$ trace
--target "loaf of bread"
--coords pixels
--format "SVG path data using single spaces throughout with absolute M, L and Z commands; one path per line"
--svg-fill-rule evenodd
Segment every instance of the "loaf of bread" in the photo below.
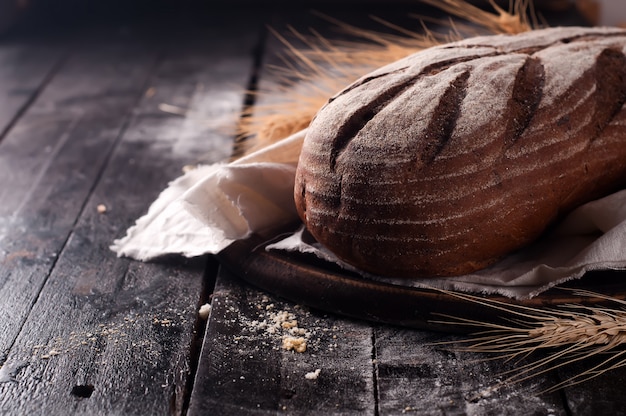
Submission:
M 619 189 L 626 183 L 626 31 L 614 28 L 570 28 L 543 29 L 517 35 L 484 36 L 434 47 L 408 57 L 368 74 L 330 99 L 310 124 L 298 165 L 294 193 L 297 209 L 307 228 L 317 240 L 343 260 L 363 270 L 385 276 L 410 277 L 462 275 L 481 269 L 538 238 L 548 227 L 574 207 Z

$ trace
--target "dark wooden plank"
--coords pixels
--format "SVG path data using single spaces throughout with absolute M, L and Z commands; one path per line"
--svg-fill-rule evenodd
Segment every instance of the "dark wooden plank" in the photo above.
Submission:
M 369 324 L 319 314 L 263 293 L 241 282 L 223 270 L 218 274 L 216 287 L 212 300 L 212 310 L 206 333 L 189 411 L 189 415 L 212 414 L 247 414 L 285 412 L 292 414 L 375 414 L 375 403 L 371 337 L 372 330 Z M 264 94 L 282 80 L 272 77 L 270 67 L 279 63 L 284 46 L 276 37 L 269 35 L 267 39 L 257 85 L 260 93 L 254 97 L 256 106 L 263 106 L 275 102 L 274 97 Z M 305 353 L 284 350 L 281 343 L 284 337 L 292 336 L 287 329 L 274 328 L 272 318 L 278 313 L 292 314 L 301 328 L 310 333 Z M 272 16 L 271 25 L 285 34 L 289 24 L 304 32 L 312 20 L 322 21 L 305 11 L 293 14 L 286 13 Z
M 263 293 L 245 284 L 222 269 L 212 298 L 212 307 L 188 415 L 217 414 L 272 414 L 283 411 L 289 414 L 375 414 L 372 360 L 371 327 L 368 323 L 350 321 L 322 314 Z M 283 342 L 293 338 L 303 338 L 307 350 L 300 352 L 287 349 Z
M 379 414 L 383 415 L 404 413 L 425 415 L 448 414 L 478 414 L 482 415 L 517 414 L 542 414 L 567 415 L 559 394 L 541 395 L 537 394 L 555 384 L 554 377 L 541 376 L 522 383 L 500 386 L 500 382 L 506 378 L 505 372 L 515 369 L 516 361 L 491 360 L 485 355 L 453 351 L 451 346 L 435 345 L 439 343 L 459 340 L 460 336 L 431 332 L 379 326 L 375 332 L 376 366 Z
M 587 415 L 591 414 L 626 415 L 626 399 L 623 388 L 626 382 L 626 369 L 623 367 L 606 372 L 591 380 L 563 389 L 564 396 L 571 415 Z M 606 354 L 599 354 L 596 356 L 579 363 L 567 366 L 559 370 L 560 380 L 566 381 L 578 376 L 610 357 Z M 616 349 L 612 354 L 619 353 L 620 349 Z M 618 357 L 614 364 L 620 361 Z
M 51 42 L 38 42 L 9 39 L 2 41 L 0 38 L 0 110 L 0 142 L 8 130 L 15 122 L 36 96 L 53 74 L 62 60 L 65 48 L 57 43 Z
M 1 154 L 7 159 L 13 154 L 25 161 L 21 171 L 44 162 L 46 166 L 22 181 L 29 189 L 8 192 L 17 215 L 2 211 L 8 231 L 4 251 L 14 265 L 3 267 L 3 313 L 15 322 L 9 330 L 20 335 L 7 334 L 0 389 L 0 412 L 27 414 L 158 414 L 183 413 L 192 366 L 198 304 L 202 301 L 204 258 L 193 262 L 167 261 L 146 264 L 118 258 L 107 247 L 139 217 L 163 188 L 180 173 L 182 166 L 203 154 L 215 161 L 229 155 L 233 136 L 207 127 L 208 116 L 237 114 L 243 99 L 242 90 L 248 79 L 252 58 L 249 52 L 257 34 L 236 25 L 225 28 L 217 17 L 208 31 L 188 33 L 190 38 L 160 39 L 165 48 L 154 76 L 148 81 L 155 55 L 131 44 L 119 45 L 125 56 L 106 56 L 99 44 L 86 45 L 95 51 L 82 61 L 73 77 L 84 76 L 73 83 L 64 66 L 31 110 L 40 119 L 67 116 L 79 118 L 68 135 L 48 159 L 39 154 L 37 145 L 24 152 L 19 145 Z M 98 67 L 108 65 L 113 67 L 146 66 L 145 71 L 124 71 L 118 84 L 108 86 L 97 78 Z M 187 117 L 165 113 L 158 108 L 162 102 L 191 110 Z M 110 158 L 106 157 L 119 134 L 124 135 Z M 19 227 L 35 238 L 17 239 Z M 144 97 L 131 119 L 129 114 L 140 95 Z M 73 85 L 80 100 L 64 92 Z M 19 290 L 26 293 L 13 301 L 8 297 Z M 97 206 L 103 204 L 108 210 L 99 214 Z M 77 192 L 75 181 L 85 184 Z M 34 126 L 31 133 L 45 134 Z M 128 91 L 119 85 L 133 86 Z
M 8 324 L 0 335 L 0 357 L 4 357 L 20 329 L 46 278 L 66 240 L 119 134 L 126 122 L 124 113 L 129 113 L 142 93 L 143 85 L 152 69 L 156 54 L 131 46 L 92 51 L 80 49 L 70 58 L 34 104 L 0 144 L 0 219 L 1 239 L 0 243 L 1 319 Z M 106 91 L 116 92 L 106 96 Z

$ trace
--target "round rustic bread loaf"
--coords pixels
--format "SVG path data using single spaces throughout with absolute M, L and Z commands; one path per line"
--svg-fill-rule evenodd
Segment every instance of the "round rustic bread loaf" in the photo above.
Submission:
M 483 268 L 539 237 L 551 223 L 576 206 L 620 188 L 626 177 L 626 31 L 610 28 L 552 28 L 511 36 L 504 35 L 480 37 L 430 48 L 368 74 L 336 95 L 321 109 L 309 127 L 298 166 L 294 194 L 299 215 L 312 235 L 340 258 L 362 270 L 386 276 L 411 277 L 460 275 Z

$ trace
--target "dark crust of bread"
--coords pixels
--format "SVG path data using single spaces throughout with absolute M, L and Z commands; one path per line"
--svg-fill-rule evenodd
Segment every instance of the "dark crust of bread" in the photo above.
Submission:
M 387 66 L 365 76 L 332 98 L 310 125 L 298 165 L 294 195 L 298 213 L 313 236 L 342 259 L 363 270 L 385 276 L 410 277 L 462 275 L 485 267 L 536 239 L 547 227 L 574 207 L 623 187 L 626 177 L 626 31 L 612 28 L 574 28 L 545 29 L 512 36 L 499 35 L 474 38 L 428 49 Z

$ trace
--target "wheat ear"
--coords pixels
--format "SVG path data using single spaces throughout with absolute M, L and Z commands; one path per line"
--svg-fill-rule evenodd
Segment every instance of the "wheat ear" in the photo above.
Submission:
M 544 351 L 546 355 L 529 363 L 515 366 L 515 369 L 504 373 L 508 377 L 497 386 L 520 382 L 550 371 L 582 361 L 601 354 L 607 357 L 599 363 L 540 393 L 550 392 L 563 387 L 570 386 L 593 379 L 606 372 L 626 365 L 626 352 L 623 348 L 626 344 L 626 301 L 586 290 L 573 290 L 574 295 L 600 300 L 614 307 L 589 306 L 577 304 L 569 304 L 556 308 L 534 308 L 500 302 L 471 295 L 452 292 L 445 292 L 464 300 L 492 308 L 509 316 L 508 323 L 498 324 L 439 314 L 444 319 L 432 321 L 439 324 L 462 326 L 477 328 L 477 332 L 470 338 L 456 342 L 455 350 L 478 353 L 495 354 L 494 358 L 509 360 L 526 358 L 537 352 Z

